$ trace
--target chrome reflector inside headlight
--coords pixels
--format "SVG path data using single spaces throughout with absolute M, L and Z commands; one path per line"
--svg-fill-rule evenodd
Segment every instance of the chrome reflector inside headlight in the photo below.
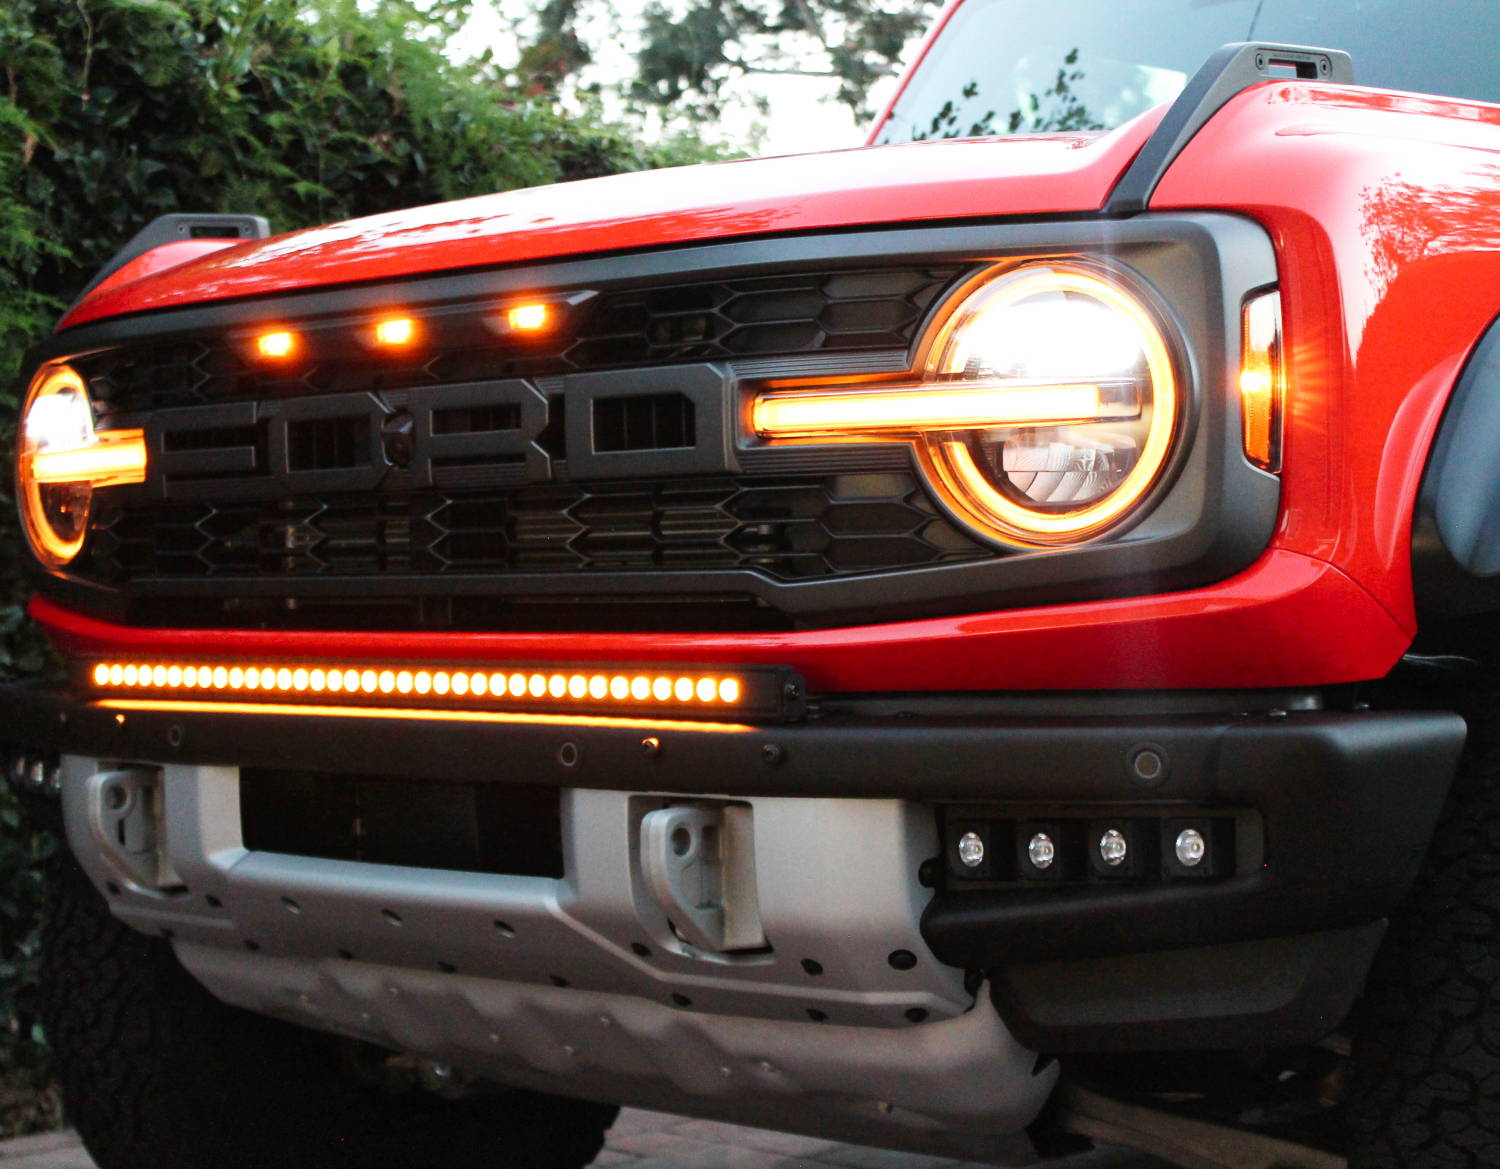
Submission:
M 919 382 L 773 391 L 757 397 L 752 412 L 753 427 L 763 438 L 899 438 L 914 442 L 927 482 L 956 518 L 988 539 L 1030 547 L 1086 541 L 1123 521 L 1159 479 L 1171 452 L 1181 410 L 1171 354 L 1158 319 L 1123 275 L 1103 266 L 1069 259 L 993 268 L 964 290 L 924 344 Z

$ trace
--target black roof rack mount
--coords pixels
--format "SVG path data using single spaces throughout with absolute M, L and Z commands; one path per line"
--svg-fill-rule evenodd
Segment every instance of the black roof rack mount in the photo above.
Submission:
M 1351 84 L 1355 81 L 1352 57 L 1346 52 L 1315 47 L 1251 42 L 1229 43 L 1216 50 L 1188 83 L 1117 184 L 1104 208 L 1107 215 L 1125 216 L 1143 212 L 1162 177 L 1196 133 L 1232 98 L 1248 87 L 1269 80 L 1299 79 Z
M 264 217 L 244 214 L 168 213 L 157 217 L 135 235 L 102 267 L 74 301 L 74 307 L 110 276 L 138 257 L 161 245 L 187 240 L 212 239 L 252 240 L 266 238 L 270 233 L 269 221 Z

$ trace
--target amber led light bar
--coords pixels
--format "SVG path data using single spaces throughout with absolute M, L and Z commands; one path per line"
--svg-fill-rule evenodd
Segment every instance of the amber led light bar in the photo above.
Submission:
M 268 701 L 326 707 L 331 704 L 418 706 L 449 710 L 577 712 L 582 715 L 624 713 L 707 719 L 756 717 L 775 720 L 799 717 L 803 708 L 803 685 L 790 670 L 774 667 L 712 669 L 583 665 L 566 667 L 521 664 L 449 665 L 299 661 L 259 662 L 144 657 L 107 659 L 85 663 L 83 681 L 99 697 L 210 700 L 227 704 Z
M 1016 378 L 980 384 L 928 384 L 823 392 L 776 392 L 759 395 L 752 405 L 752 425 L 759 436 L 781 438 L 840 435 L 855 430 L 864 433 L 973 429 L 1053 425 L 1133 418 L 1140 415 L 1139 397 L 1127 382 L 1063 384 L 1053 381 Z

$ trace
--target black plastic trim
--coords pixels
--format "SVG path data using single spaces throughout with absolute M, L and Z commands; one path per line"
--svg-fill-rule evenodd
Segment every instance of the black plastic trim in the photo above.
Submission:
M 729 275 L 837 261 L 854 265 L 897 259 L 909 263 L 1085 253 L 1125 267 L 1169 308 L 1181 345 L 1182 381 L 1196 398 L 1196 415 L 1174 476 L 1153 509 L 1125 533 L 1071 549 L 1006 555 L 990 560 L 822 580 L 778 581 L 749 570 L 533 576 L 507 575 L 247 580 L 232 578 L 162 582 L 162 595 L 235 596 L 329 596 L 350 591 L 396 596 L 426 594 L 690 596 L 702 592 L 751 595 L 808 627 L 1185 589 L 1225 578 L 1253 563 L 1271 537 L 1279 500 L 1279 481 L 1245 461 L 1233 391 L 1243 295 L 1277 280 L 1274 250 L 1264 230 L 1239 216 L 1205 213 L 1140 217 L 1132 220 L 1067 220 L 866 232 L 734 242 L 547 265 L 472 272 L 155 312 L 79 326 L 48 341 L 34 357 L 60 358 L 137 339 L 377 307 L 396 294 L 412 305 L 526 291 L 647 281 L 683 273 Z M 129 622 L 129 609 L 102 589 L 63 585 L 64 576 L 38 574 L 42 585 L 60 598 Z M 736 458 L 782 454 L 788 474 L 839 449 L 830 447 L 762 448 L 741 430 L 732 443 Z M 767 375 L 773 364 L 760 360 L 752 365 L 727 364 L 737 384 Z
M 1198 946 L 1367 924 L 1392 910 L 1414 879 L 1456 767 L 1466 728 L 1456 714 L 1303 714 L 1220 727 L 1210 757 L 1191 757 L 1167 738 L 1168 728 L 1142 728 L 1142 737 L 1170 745 L 1172 774 L 1150 797 L 1256 810 L 1263 824 L 1264 860 L 1259 870 L 1216 881 L 941 893 L 929 904 L 923 919 L 924 935 L 940 959 L 956 965 L 989 968 L 1024 961 L 1089 958 Z M 1059 760 L 1052 799 L 1079 801 L 1113 799 L 1107 785 Z
M 117 759 L 407 775 L 454 782 L 505 782 L 659 792 L 904 798 L 948 805 L 969 802 L 1070 809 L 1072 815 L 1122 804 L 1162 810 L 1241 807 L 1259 814 L 1264 850 L 1262 868 L 1221 881 L 938 892 L 923 915 L 923 935 L 940 961 L 976 969 L 1203 946 L 1368 924 L 1390 912 L 1416 875 L 1466 737 L 1462 718 L 1438 711 L 1026 718 L 883 718 L 826 715 L 791 725 L 735 730 L 722 727 L 456 722 L 385 718 L 179 710 L 113 710 L 31 683 L 0 686 L 0 725 L 12 746 Z M 1166 777 L 1144 784 L 1130 764 L 1143 743 L 1164 756 Z
M 1286 77 L 1275 69 L 1291 69 L 1299 79 L 1352 84 L 1355 80 L 1352 59 L 1348 53 L 1338 50 L 1260 42 L 1236 42 L 1219 47 L 1190 80 L 1112 191 L 1104 209 L 1107 215 L 1132 216 L 1145 211 L 1159 182 L 1199 130 L 1238 93 L 1253 85 Z
M 193 239 L 225 239 L 250 240 L 268 238 L 271 232 L 267 218 L 245 214 L 184 213 L 169 213 L 157 217 L 135 235 L 103 265 L 70 306 L 75 307 L 110 276 L 138 257 L 162 245 Z
M 1017 964 L 991 972 L 991 996 L 1010 1030 L 1028 1047 L 1051 1054 L 1196 1050 L 1262 1049 L 1314 1043 L 1336 1029 L 1360 992 L 1385 929 L 1384 920 L 1344 929 L 1147 954 L 1127 954 L 1077 962 L 1055 961 Z

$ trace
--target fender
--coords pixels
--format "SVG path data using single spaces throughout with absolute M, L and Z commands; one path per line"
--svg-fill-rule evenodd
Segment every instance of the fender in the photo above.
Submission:
M 1159 183 L 1150 205 L 1152 211 L 1210 207 L 1241 212 L 1268 227 L 1281 269 L 1289 390 L 1284 448 L 1283 510 L 1272 548 L 1305 555 L 1338 568 L 1370 592 L 1405 629 L 1416 632 L 1416 607 L 1412 581 L 1412 521 L 1427 456 L 1458 374 L 1500 309 L 1500 106 L 1314 81 L 1260 84 L 1237 95 L 1193 137 Z

